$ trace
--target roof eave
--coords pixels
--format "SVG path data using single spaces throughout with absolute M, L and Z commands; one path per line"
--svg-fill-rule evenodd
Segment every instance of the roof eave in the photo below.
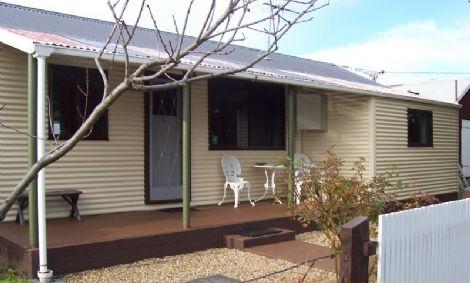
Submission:
M 305 87 L 334 92 L 342 92 L 370 96 L 390 98 L 405 100 L 444 106 L 459 108 L 460 104 L 433 100 L 419 97 L 412 97 L 390 93 L 348 87 L 324 83 L 267 76 L 259 75 L 247 72 L 241 72 L 230 76 L 241 78 L 292 85 Z M 58 46 L 52 46 L 44 44 L 33 43 L 32 52 L 28 46 L 28 52 L 15 46 L 12 46 L 28 53 L 43 52 L 56 55 L 71 56 L 93 59 L 96 57 L 97 51 L 89 50 L 76 49 Z M 217 73 L 227 71 L 224 69 L 219 69 L 202 66 L 195 68 L 195 72 L 210 73 Z M 136 56 L 129 56 L 130 63 L 137 64 L 141 64 L 149 61 L 151 58 Z M 104 53 L 102 58 L 105 60 L 112 60 L 120 62 L 124 61 L 124 56 L 116 56 L 110 53 Z M 188 64 L 180 63 L 178 69 L 181 70 L 185 70 L 194 66 Z M 2 41 L 2 37 L 0 37 L 0 41 Z
M 0 42 L 1 42 L 14 48 L 22 51 L 26 53 L 30 54 L 34 53 L 35 49 L 35 45 L 33 41 L 30 39 L 26 37 L 12 32 L 2 28 L 0 28 Z

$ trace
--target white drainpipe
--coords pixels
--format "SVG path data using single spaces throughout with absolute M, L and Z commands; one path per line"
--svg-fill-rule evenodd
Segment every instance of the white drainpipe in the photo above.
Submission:
M 38 204 L 38 233 L 39 255 L 39 270 L 37 273 L 40 282 L 47 282 L 51 279 L 53 272 L 48 269 L 47 260 L 47 242 L 46 219 L 45 184 L 45 169 L 43 169 L 38 173 L 37 184 L 37 190 L 38 194 L 37 198 Z M 46 76 L 47 72 L 46 65 L 46 56 L 36 54 L 37 62 L 37 72 L 38 76 L 37 85 L 37 141 L 37 160 L 42 159 L 45 154 L 45 146 L 46 134 L 45 130 L 46 110 Z

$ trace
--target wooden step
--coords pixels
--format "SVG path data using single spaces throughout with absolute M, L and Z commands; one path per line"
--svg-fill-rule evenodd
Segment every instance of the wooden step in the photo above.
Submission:
M 332 254 L 332 250 L 328 247 L 312 244 L 297 240 L 289 241 L 248 248 L 245 251 L 268 257 L 286 260 L 296 264 L 300 264 L 306 261 L 324 257 Z M 315 260 L 314 267 L 330 271 L 335 271 L 335 263 L 333 258 L 324 258 Z M 312 264 L 309 261 L 307 265 Z
M 268 228 L 270 229 L 255 231 L 249 231 L 238 233 L 239 234 L 224 235 L 224 243 L 225 247 L 229 248 L 238 249 L 242 249 L 257 246 L 277 243 L 287 241 L 295 240 L 295 232 L 291 230 L 278 228 Z

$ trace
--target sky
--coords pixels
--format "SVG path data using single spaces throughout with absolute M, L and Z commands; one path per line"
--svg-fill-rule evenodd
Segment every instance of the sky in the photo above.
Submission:
M 388 85 L 392 84 L 413 83 L 436 79 L 451 80 L 464 77 L 470 77 L 470 2 L 466 0 L 342 0 L 330 0 L 327 6 L 315 12 L 314 17 L 311 21 L 296 26 L 281 40 L 279 52 L 337 64 L 363 74 L 361 70 L 380 71 L 386 72 L 378 76 L 377 82 Z M 112 19 L 105 0 L 2 0 L 11 3 L 106 20 Z M 173 31 L 172 14 L 179 20 L 182 16 L 182 7 L 186 7 L 188 0 L 148 0 L 163 30 Z M 195 33 L 207 9 L 209 0 L 196 0 L 192 15 L 189 33 Z M 247 33 L 247 40 L 241 44 L 262 49 L 266 44 L 266 38 Z M 132 6 L 127 15 L 130 20 L 137 14 L 138 4 Z M 146 27 L 152 27 L 150 17 L 144 17 L 140 25 Z M 222 9 L 223 0 L 218 0 L 218 10 Z M 434 74 L 433 72 L 446 73 L 452 74 Z M 327 2 L 319 0 L 319 5 Z

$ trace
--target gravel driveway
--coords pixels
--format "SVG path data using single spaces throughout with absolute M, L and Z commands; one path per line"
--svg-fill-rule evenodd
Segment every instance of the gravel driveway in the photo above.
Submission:
M 217 248 L 188 254 L 143 260 L 138 262 L 72 274 L 66 276 L 66 282 L 179 282 L 183 282 L 194 279 L 218 274 L 244 281 L 259 277 L 280 270 L 293 266 L 293 264 L 283 260 L 270 258 L 237 250 L 221 248 Z M 309 267 L 303 266 L 278 274 L 251 282 L 297 282 Z M 308 274 L 306 282 L 333 282 L 333 273 L 313 268 Z M 301 234 L 298 238 L 311 242 L 320 242 L 317 232 Z

